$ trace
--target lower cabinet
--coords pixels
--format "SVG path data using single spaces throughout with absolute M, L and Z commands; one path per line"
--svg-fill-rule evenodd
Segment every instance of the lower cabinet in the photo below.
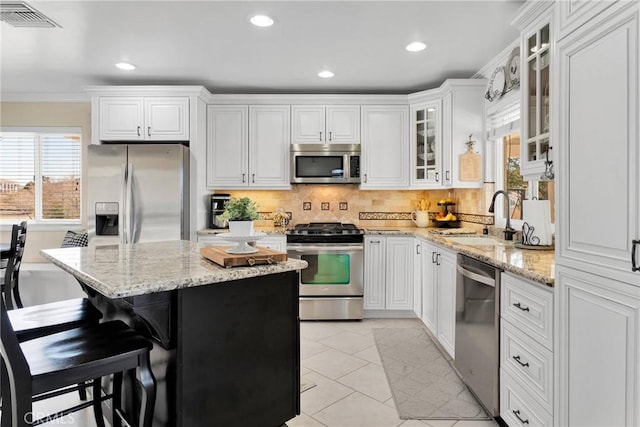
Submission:
M 453 358 L 455 354 L 455 324 L 456 302 L 456 253 L 442 248 L 434 244 L 423 242 L 421 253 L 422 281 L 422 321 L 437 338 L 442 346 L 449 354 Z
M 553 426 L 554 397 L 553 308 L 553 288 L 528 281 L 508 273 L 502 273 L 501 278 L 500 367 L 500 416 L 510 426 Z
M 282 252 L 286 252 L 287 250 L 286 236 L 282 235 L 268 235 L 255 243 L 259 246 L 265 247 Z M 197 235 L 197 242 L 209 246 L 232 246 L 236 244 L 225 240 L 218 234 L 209 234 L 205 235 Z
M 580 426 L 585 425 L 640 426 L 640 287 L 558 265 L 557 275 L 559 324 L 557 329 L 560 336 L 557 362 L 558 390 L 558 425 Z
M 399 310 L 414 310 L 413 295 L 414 291 L 413 284 L 414 274 L 413 259 L 415 250 L 413 237 L 384 236 L 373 235 L 364 237 L 365 248 L 364 253 L 364 310 L 378 309 Z

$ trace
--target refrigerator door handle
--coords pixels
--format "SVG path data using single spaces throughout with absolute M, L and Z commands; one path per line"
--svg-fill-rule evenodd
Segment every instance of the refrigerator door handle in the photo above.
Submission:
M 128 178 L 127 169 L 127 164 L 123 164 L 122 169 L 120 198 L 119 211 L 119 218 L 118 231 L 120 239 L 119 239 L 121 244 L 127 244 L 126 228 L 127 230 L 126 221 L 126 215 L 127 211 L 126 202 L 126 191 Z
M 127 243 L 135 243 L 135 234 L 137 230 L 136 223 L 135 207 L 134 202 L 133 188 L 134 168 L 133 163 L 128 163 L 127 167 L 128 171 L 128 175 L 126 191 L 126 202 L 127 210 L 125 214 L 127 219 Z

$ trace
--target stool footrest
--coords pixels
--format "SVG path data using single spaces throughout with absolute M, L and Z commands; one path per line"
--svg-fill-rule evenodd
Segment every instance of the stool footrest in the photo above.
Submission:
M 72 413 L 89 407 L 94 406 L 94 402 L 97 400 L 101 402 L 112 398 L 112 394 L 108 394 L 96 399 L 78 404 L 78 405 L 71 407 L 62 411 L 60 411 L 37 420 L 34 420 L 32 424 L 34 426 L 50 422 L 58 418 L 63 417 Z

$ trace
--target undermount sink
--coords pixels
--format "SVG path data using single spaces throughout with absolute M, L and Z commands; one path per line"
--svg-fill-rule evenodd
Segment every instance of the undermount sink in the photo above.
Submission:
M 504 245 L 505 243 L 492 237 L 478 236 L 456 236 L 454 237 L 446 237 L 445 239 L 451 242 L 465 245 L 476 246 L 491 246 Z

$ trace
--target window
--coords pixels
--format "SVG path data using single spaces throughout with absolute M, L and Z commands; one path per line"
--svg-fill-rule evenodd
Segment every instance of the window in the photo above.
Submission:
M 520 172 L 521 159 L 520 154 L 520 145 L 521 141 L 519 132 L 513 132 L 502 137 L 496 145 L 497 156 L 496 185 L 496 190 L 505 190 L 509 196 L 510 213 L 506 213 L 506 203 L 501 199 L 496 200 L 496 224 L 502 224 L 506 223 L 506 215 L 509 215 L 514 224 L 522 225 L 516 221 L 522 220 L 522 201 L 527 199 L 550 200 L 551 214 L 550 212 L 551 222 L 555 223 L 554 192 L 554 181 L 525 181 Z
M 81 193 L 81 164 L 82 148 L 80 128 L 70 129 L 8 129 L 4 128 L 0 133 L 0 217 L 2 221 L 14 223 L 25 220 L 46 223 L 64 222 L 80 223 Z

